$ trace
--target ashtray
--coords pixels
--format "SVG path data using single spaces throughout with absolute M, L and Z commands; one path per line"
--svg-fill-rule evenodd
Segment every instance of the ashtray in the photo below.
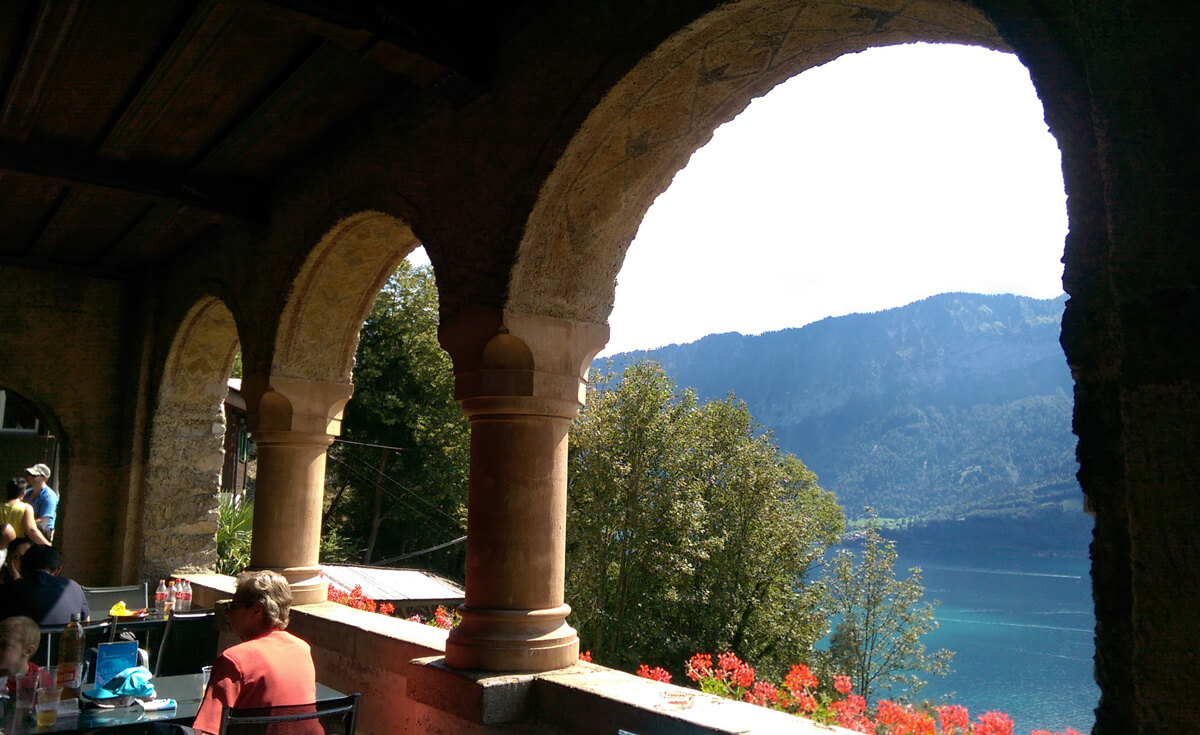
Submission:
M 660 693 L 660 703 L 663 709 L 676 710 L 688 709 L 693 706 L 695 692 L 668 690 Z

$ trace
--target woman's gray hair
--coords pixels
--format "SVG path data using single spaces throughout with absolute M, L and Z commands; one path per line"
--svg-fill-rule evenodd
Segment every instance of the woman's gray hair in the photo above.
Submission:
M 268 570 L 246 572 L 238 577 L 234 598 L 239 601 L 262 603 L 266 620 L 271 626 L 280 629 L 286 629 L 289 622 L 289 612 L 293 599 L 289 584 L 285 577 L 277 572 Z

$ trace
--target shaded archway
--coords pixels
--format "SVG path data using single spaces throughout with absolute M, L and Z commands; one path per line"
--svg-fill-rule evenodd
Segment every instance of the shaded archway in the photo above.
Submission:
M 227 382 L 239 344 L 237 322 L 225 304 L 217 297 L 206 297 L 197 302 L 185 316 L 168 353 L 152 422 L 142 510 L 141 576 L 164 577 L 177 570 L 210 570 L 216 558 L 215 538 L 218 514 L 218 498 L 224 455 L 223 445 L 226 423 L 222 405 L 227 393 Z
M 783 80 L 840 55 L 877 46 L 914 41 L 955 42 L 1010 51 L 997 26 L 1001 23 L 1035 80 L 1050 125 L 1061 145 L 1072 202 L 1065 282 L 1074 299 L 1068 307 L 1063 340 L 1074 369 L 1093 355 L 1112 352 L 1081 343 L 1097 334 L 1084 328 L 1085 310 L 1095 309 L 1099 279 L 1083 282 L 1105 266 L 1090 260 L 1106 246 L 1090 125 L 1085 85 L 1068 52 L 1041 34 L 1046 30 L 1019 10 L 990 8 L 994 22 L 982 10 L 947 1 L 888 6 L 820 2 L 787 7 L 782 3 L 736 4 L 717 9 L 663 43 L 614 86 L 582 125 L 544 184 L 529 218 L 510 279 L 506 305 L 507 314 L 537 314 L 585 324 L 604 324 L 612 307 L 615 277 L 645 212 L 695 150 L 705 143 L 717 126 L 735 116 L 753 99 Z M 1127 530 L 1124 507 L 1098 508 L 1092 571 L 1100 634 L 1097 640 L 1097 678 L 1103 689 L 1100 722 L 1120 722 L 1126 705 L 1114 696 L 1129 685 L 1127 675 L 1132 658 L 1129 636 Z M 1093 401 L 1102 393 L 1076 390 L 1076 430 L 1080 438 L 1081 480 L 1091 479 L 1120 453 L 1098 438 L 1100 427 L 1120 424 L 1114 416 L 1095 422 Z M 1103 482 L 1082 482 L 1090 500 L 1106 489 Z M 1106 457 L 1089 467 L 1089 458 Z
M 353 390 L 350 381 L 359 333 L 379 289 L 400 260 L 418 245 L 410 229 L 398 219 L 376 212 L 362 212 L 338 222 L 307 255 L 292 284 L 277 334 L 268 374 L 247 373 L 242 384 L 250 427 L 260 455 L 250 565 L 280 571 L 289 581 L 296 604 L 324 601 L 327 586 L 319 571 L 319 548 L 327 447 L 341 432 L 342 415 Z
M 36 463 L 45 463 L 52 471 L 54 480 L 58 480 L 59 439 L 55 421 L 20 392 L 0 383 L 0 480 L 20 476 L 24 468 Z

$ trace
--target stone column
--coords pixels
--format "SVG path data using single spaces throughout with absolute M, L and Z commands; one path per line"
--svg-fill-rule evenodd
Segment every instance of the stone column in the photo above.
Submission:
M 461 314 L 443 324 L 438 337 L 455 362 L 456 397 L 472 424 L 465 604 L 460 608 L 462 623 L 450 633 L 446 648 L 446 663 L 455 668 L 495 671 L 544 671 L 572 665 L 578 657 L 578 637 L 565 620 L 571 608 L 564 603 L 567 443 L 569 424 L 584 402 L 587 367 L 608 338 L 608 327 L 543 317 L 486 311 Z
M 327 600 L 327 586 L 319 572 L 319 547 L 326 450 L 340 432 L 343 410 L 352 392 L 353 385 L 277 377 L 263 378 L 251 376 L 243 380 L 243 394 L 247 401 L 250 429 L 258 450 L 258 470 L 256 479 L 251 568 L 275 570 L 283 574 L 291 585 L 295 605 Z

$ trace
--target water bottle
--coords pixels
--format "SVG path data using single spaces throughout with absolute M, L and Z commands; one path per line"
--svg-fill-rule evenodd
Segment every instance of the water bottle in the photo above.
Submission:
M 191 610 L 192 596 L 190 586 L 186 578 L 179 581 L 179 588 L 177 597 L 180 602 L 179 609 L 184 612 Z
M 69 621 L 60 637 L 58 665 L 56 684 L 62 688 L 61 699 L 77 698 L 83 683 L 85 647 L 86 648 L 85 633 L 80 622 L 80 613 L 72 613 Z
M 174 612 L 177 598 L 176 587 L 174 580 L 166 587 L 165 615 L 169 615 Z
M 165 615 L 166 602 L 168 594 L 167 588 L 165 584 L 165 580 L 161 580 L 154 594 L 154 607 L 157 614 L 161 615 Z

